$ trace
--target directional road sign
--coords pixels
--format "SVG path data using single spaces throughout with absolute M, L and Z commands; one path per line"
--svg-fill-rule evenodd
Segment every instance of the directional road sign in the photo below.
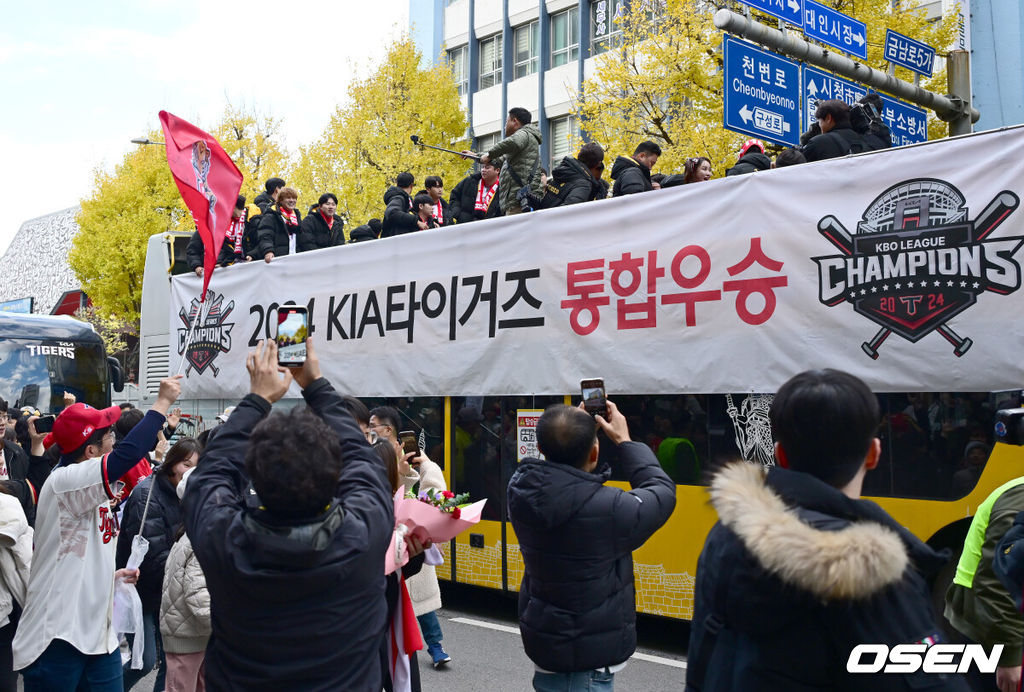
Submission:
M 912 39 L 887 28 L 886 35 L 884 58 L 890 62 L 907 68 L 913 71 L 928 77 L 932 76 L 935 53 L 935 49 L 928 45 Z
M 794 147 L 798 144 L 801 131 L 799 100 L 800 80 L 798 64 L 773 53 L 762 50 L 748 43 L 726 36 L 725 51 L 725 78 L 724 123 L 725 128 Z
M 797 26 L 803 26 L 803 0 L 739 0 L 744 4 L 772 15 Z
M 865 24 L 814 0 L 804 0 L 805 6 L 803 27 L 807 37 L 820 41 L 863 59 L 867 58 L 867 33 Z
M 805 122 L 810 123 L 814 122 L 814 114 L 819 100 L 837 99 L 853 105 L 867 93 L 866 87 L 810 66 L 803 65 L 802 81 L 805 104 Z M 897 100 L 884 94 L 880 94 L 884 105 L 882 119 L 890 129 L 893 147 L 926 141 L 927 137 L 927 115 L 924 110 Z

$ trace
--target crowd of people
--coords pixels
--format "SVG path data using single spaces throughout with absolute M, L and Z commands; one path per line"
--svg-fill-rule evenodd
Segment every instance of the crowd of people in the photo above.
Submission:
M 540 165 L 542 135 L 527 108 L 510 108 L 504 129 L 505 137 L 486 152 L 463 151 L 464 156 L 476 159 L 480 168 L 458 182 L 446 201 L 444 180 L 437 175 L 427 175 L 418 191 L 415 176 L 407 171 L 398 174 L 383 195 L 383 218 L 374 218 L 350 231 L 349 244 L 531 211 L 709 181 L 713 174 L 710 158 L 699 156 L 686 159 L 682 173 L 651 173 L 663 151 L 655 141 L 641 141 L 630 156 L 617 156 L 610 169 L 610 182 L 604 178 L 606 152 L 598 143 L 585 143 L 575 157 L 565 156 L 549 173 Z M 324 192 L 304 216 L 298 206 L 298 192 L 279 177 L 267 179 L 264 191 L 254 199 L 259 213 L 250 216 L 245 196 L 238 196 L 231 227 L 216 261 L 219 266 L 254 260 L 272 261 L 276 257 L 345 244 L 344 221 L 337 213 L 338 199 L 334 193 Z M 881 101 L 877 94 L 869 94 L 853 107 L 839 100 L 823 100 L 818 103 L 812 128 L 801 137 L 802 146 L 783 149 L 773 161 L 766 153 L 766 145 L 758 139 L 747 140 L 740 149 L 737 163 L 725 172 L 726 177 L 891 147 L 891 135 L 880 117 Z M 195 232 L 186 251 L 189 268 L 202 277 L 204 254 L 203 239 Z
M 394 494 L 447 491 L 444 472 L 423 450 L 403 444 L 401 412 L 341 394 L 322 375 L 313 341 L 301 366 L 281 368 L 273 342 L 261 342 L 246 360 L 251 392 L 196 438 L 179 435 L 181 375 L 164 379 L 150 411 L 126 405 L 96 409 L 68 395 L 49 432 L 37 431 L 41 413 L 27 408 L 12 416 L 0 399 L 4 438 L 0 464 L 0 690 L 16 690 L 19 671 L 26 690 L 128 690 L 156 668 L 155 690 L 262 689 L 409 691 L 421 689 L 417 651 L 425 649 L 435 667 L 450 664 L 436 612 L 442 605 L 434 566 L 442 559 L 434 546 L 395 524 Z M 1024 476 L 1001 486 L 977 509 L 947 597 L 945 615 L 965 641 L 1003 647 L 995 673 L 940 673 L 918 669 L 895 674 L 850 674 L 851 652 L 859 645 L 930 645 L 948 641 L 932 602 L 932 582 L 951 557 L 925 544 L 860 493 L 881 456 L 879 401 L 861 380 L 842 371 L 816 370 L 795 375 L 776 392 L 770 411 L 776 466 L 730 461 L 714 470 L 708 493 L 719 520 L 708 535 L 698 563 L 686 674 L 686 690 L 1018 690 L 1024 627 L 1019 611 L 1024 581 Z M 542 457 L 522 460 L 503 492 L 525 566 L 519 593 L 519 627 L 535 690 L 609 690 L 637 648 L 633 554 L 668 520 L 676 505 L 676 486 L 648 444 L 631 440 L 629 422 L 613 401 L 604 400 L 604 410 L 553 404 L 537 419 L 536 442 Z M 401 543 L 409 559 L 400 569 L 384 575 L 391 542 Z M 273 410 L 294 381 L 306 405 Z M 612 472 L 604 446 L 613 445 L 615 471 L 630 490 L 607 484 Z M 129 584 L 138 596 L 137 608 L 122 598 Z M 123 662 L 120 634 L 132 655 Z M 16 439 L 5 439 L 13 417 Z

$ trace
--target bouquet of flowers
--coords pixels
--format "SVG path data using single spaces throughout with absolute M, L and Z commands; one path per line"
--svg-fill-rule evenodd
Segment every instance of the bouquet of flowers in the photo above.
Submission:
M 456 495 L 449 491 L 426 490 L 417 495 L 407 494 L 400 488 L 394 495 L 395 528 L 385 562 L 385 574 L 389 574 L 407 563 L 409 559 L 405 546 L 404 536 L 413 535 L 423 543 L 443 543 L 449 541 L 478 522 L 487 499 L 468 504 L 469 497 L 468 493 Z

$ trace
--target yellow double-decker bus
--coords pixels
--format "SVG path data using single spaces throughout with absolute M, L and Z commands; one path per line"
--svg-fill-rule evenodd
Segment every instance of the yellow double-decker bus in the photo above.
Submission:
M 974 510 L 1000 484 L 1024 473 L 1023 449 L 996 443 L 992 432 L 996 410 L 1020 406 L 1024 376 L 1017 348 L 1024 326 L 1020 289 L 1024 214 L 1017 209 L 1024 178 L 1024 129 L 1011 129 L 397 237 L 217 269 L 201 302 L 199 281 L 180 266 L 184 237 L 167 234 L 151 238 L 143 293 L 141 392 L 154 397 L 160 378 L 183 367 L 186 412 L 207 421 L 246 393 L 245 353 L 262 338 L 270 338 L 278 304 L 305 304 L 326 376 L 341 390 L 374 405 L 394 405 L 429 457 L 442 465 L 450 489 L 488 500 L 481 523 L 452 542 L 440 578 L 513 593 L 520 585 L 524 567 L 506 507 L 506 486 L 521 458 L 536 453 L 532 430 L 540 411 L 552 403 L 579 402 L 581 378 L 603 376 L 609 396 L 627 416 L 633 439 L 648 444 L 677 485 L 677 508 L 665 526 L 634 554 L 638 611 L 673 618 L 692 618 L 695 564 L 715 517 L 703 485 L 720 463 L 742 457 L 755 464 L 772 464 L 771 399 L 779 384 L 803 369 L 826 367 L 848 370 L 868 382 L 880 400 L 883 459 L 865 482 L 864 493 L 931 546 L 959 550 Z M 616 484 L 614 447 L 601 447 Z

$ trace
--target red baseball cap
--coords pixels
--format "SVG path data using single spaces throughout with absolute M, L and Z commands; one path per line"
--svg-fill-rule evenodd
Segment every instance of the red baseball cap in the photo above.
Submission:
M 42 443 L 47 448 L 56 443 L 62 455 L 80 448 L 95 430 L 110 427 L 119 419 L 122 412 L 118 405 L 103 409 L 95 409 L 84 403 L 75 403 L 62 411 L 54 422 L 52 431 L 46 437 Z
M 740 150 L 740 157 L 744 156 L 751 148 L 756 148 L 763 154 L 765 151 L 765 146 L 759 139 L 753 138 L 745 141 Z

